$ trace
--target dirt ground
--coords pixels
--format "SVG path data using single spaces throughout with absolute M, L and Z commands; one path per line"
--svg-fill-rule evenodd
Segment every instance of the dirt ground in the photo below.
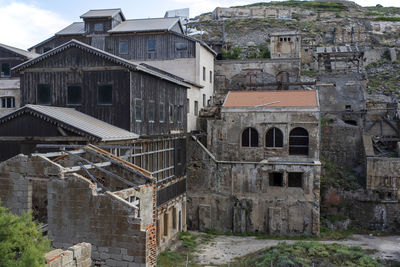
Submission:
M 277 240 L 257 239 L 253 237 L 223 236 L 217 236 L 210 241 L 199 246 L 195 255 L 199 264 L 204 265 L 217 265 L 226 264 L 234 260 L 234 258 L 243 256 L 257 251 L 266 248 L 277 245 L 279 242 L 283 242 L 286 240 Z M 327 244 L 330 243 L 337 243 L 354 246 L 361 246 L 362 248 L 377 251 L 371 256 L 378 258 L 400 261 L 400 236 L 380 236 L 358 235 L 353 235 L 352 239 L 336 241 L 319 241 Z M 292 243 L 297 241 L 288 240 L 285 242 Z

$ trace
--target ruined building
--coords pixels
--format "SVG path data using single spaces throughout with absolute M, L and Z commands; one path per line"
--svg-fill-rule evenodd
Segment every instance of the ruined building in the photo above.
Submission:
M 188 228 L 193 229 L 213 229 L 226 232 L 238 232 L 298 233 L 319 234 L 319 191 L 321 163 L 319 161 L 320 123 L 317 91 L 292 90 L 288 91 L 230 91 L 226 97 L 218 119 L 208 119 L 207 124 L 208 133 L 206 146 L 198 140 L 191 142 L 189 153 L 193 153 L 188 169 Z

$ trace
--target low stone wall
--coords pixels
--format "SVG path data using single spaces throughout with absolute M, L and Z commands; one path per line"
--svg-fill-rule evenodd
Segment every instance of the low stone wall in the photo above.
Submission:
M 49 252 L 45 255 L 46 263 L 46 267 L 92 267 L 91 252 L 91 244 L 87 243 L 80 243 L 71 247 L 66 250 L 58 249 Z

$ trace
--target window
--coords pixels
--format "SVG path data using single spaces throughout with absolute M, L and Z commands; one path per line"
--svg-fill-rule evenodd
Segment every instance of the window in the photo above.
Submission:
M 150 52 L 155 52 L 156 50 L 156 41 L 154 40 L 148 40 L 147 43 L 147 51 Z
M 190 101 L 191 100 L 187 99 L 187 113 L 190 113 Z
M 299 172 L 289 172 L 288 175 L 288 187 L 302 187 L 302 176 L 303 174 Z
M 292 41 L 291 40 L 291 38 L 288 38 L 288 42 Z
M 252 128 L 247 128 L 243 131 L 242 136 L 242 140 L 241 140 L 243 148 L 244 147 L 258 147 L 258 133 L 256 129 Z
M 67 104 L 70 105 L 81 105 L 82 101 L 82 93 L 81 86 L 77 85 L 69 85 L 67 89 Z
M 155 118 L 155 105 L 154 101 L 149 101 L 148 112 L 148 121 L 150 122 L 154 122 Z
M 203 67 L 203 81 L 206 81 L 206 69 L 207 68 Z
M 277 186 L 282 187 L 283 185 L 283 173 L 279 172 L 271 172 L 273 173 L 269 173 L 269 185 L 272 186 Z
M 280 38 L 280 42 L 283 42 L 283 38 Z
M 212 83 L 213 78 L 213 74 L 211 70 L 209 74 L 210 75 L 209 79 L 210 77 L 210 83 Z
M 164 213 L 163 219 L 164 223 L 164 236 L 168 236 L 168 213 Z
M 164 111 L 165 113 L 164 108 L 164 103 L 160 103 L 159 110 L 159 120 L 160 122 L 164 122 L 164 117 L 165 119 L 164 113 L 165 115 Z
M 51 92 L 50 85 L 48 84 L 38 84 L 37 89 L 37 104 L 46 105 L 50 105 L 51 103 Z
M 176 51 L 187 51 L 188 47 L 188 44 L 187 43 L 177 42 L 179 43 L 175 43 L 175 47 Z
M 43 53 L 45 53 L 53 49 L 51 48 L 53 47 L 43 47 Z
M 169 106 L 169 119 L 170 123 L 173 123 L 174 117 L 173 119 L 174 107 L 171 103 Z
M 173 229 L 177 229 L 176 213 L 176 209 L 177 208 L 173 207 L 172 212 L 172 225 Z
M 183 106 L 181 105 L 179 106 L 178 107 L 178 122 L 183 122 Z
M 94 25 L 94 31 L 97 32 L 102 32 L 103 30 L 103 23 L 97 23 L 95 24 Z
M 351 105 L 345 105 L 345 110 L 348 111 L 352 111 L 352 109 Z
M 283 134 L 281 130 L 275 127 L 269 129 L 267 133 L 266 132 L 265 141 L 266 147 L 283 147 Z
M 140 99 L 135 99 L 135 120 L 138 121 L 142 121 L 142 100 Z
M 207 106 L 206 105 L 206 96 L 207 95 L 203 94 L 203 107 Z
M 195 101 L 194 104 L 194 115 L 197 116 L 198 116 L 199 111 L 198 108 L 198 101 Z
M 1 108 L 14 108 L 15 106 L 15 98 L 13 97 L 3 97 L 1 98 L 0 98 L 1 100 L 0 105 L 1 103 Z
M 119 54 L 128 54 L 128 41 L 120 41 L 119 44 Z
M 98 88 L 98 104 L 103 105 L 112 105 L 112 85 L 100 85 Z
M 10 67 L 10 63 L 2 63 L 1 66 L 1 73 L 0 77 L 10 77 L 11 75 Z
M 292 155 L 308 155 L 308 151 L 309 139 L 308 133 L 305 129 L 298 127 L 291 130 L 289 137 L 289 154 Z

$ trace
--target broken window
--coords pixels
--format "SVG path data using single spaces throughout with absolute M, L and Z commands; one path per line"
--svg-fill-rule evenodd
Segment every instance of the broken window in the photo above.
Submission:
M 160 104 L 159 111 L 159 120 L 160 122 L 164 122 L 164 117 L 165 119 L 164 112 L 164 103 L 161 102 Z
M 100 85 L 98 88 L 98 104 L 105 105 L 112 105 L 112 85 Z
M 269 185 L 272 186 L 277 186 L 282 187 L 283 185 L 283 173 L 279 172 L 271 172 L 273 173 L 269 173 Z
M 11 75 L 10 67 L 10 63 L 2 63 L 1 66 L 1 75 L 0 77 L 10 77 Z
M 148 40 L 147 43 L 147 51 L 150 52 L 155 52 L 156 50 L 156 41 L 154 40 Z
M 345 123 L 350 125 L 357 126 L 357 121 L 353 120 L 344 120 Z
M 46 105 L 50 105 L 51 103 L 51 89 L 49 84 L 38 84 L 37 87 L 37 104 Z
M 69 85 L 67 89 L 67 104 L 70 105 L 80 105 L 82 102 L 82 93 L 81 86 L 77 85 Z
M 309 145 L 309 139 L 308 132 L 304 128 L 298 127 L 293 129 L 290 133 L 289 138 L 289 154 L 292 155 L 308 155 Z
M 1 100 L 0 105 L 1 103 L 1 108 L 14 108 L 15 106 L 15 98 L 13 97 L 2 97 Z
M 103 30 L 103 23 L 97 23 L 95 24 L 94 25 L 94 31 L 97 32 L 102 32 Z
M 154 101 L 149 101 L 148 112 L 148 121 L 150 122 L 154 122 L 155 118 L 155 105 Z
M 188 44 L 186 43 L 181 42 L 177 42 L 176 44 L 175 42 L 175 47 L 176 51 L 186 51 L 188 48 Z
M 283 147 L 283 134 L 281 130 L 275 127 L 272 128 L 267 131 L 266 136 L 266 147 Z
M 119 54 L 128 54 L 128 41 L 120 41 L 119 44 Z
M 302 179 L 303 173 L 299 172 L 289 172 L 288 175 L 288 187 L 302 187 Z
M 142 121 L 142 99 L 135 99 L 135 120 L 138 121 Z
M 243 131 L 242 136 L 242 146 L 245 147 L 258 147 L 258 133 L 256 129 L 252 128 L 247 128 Z

